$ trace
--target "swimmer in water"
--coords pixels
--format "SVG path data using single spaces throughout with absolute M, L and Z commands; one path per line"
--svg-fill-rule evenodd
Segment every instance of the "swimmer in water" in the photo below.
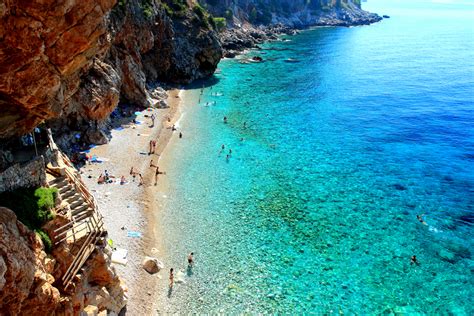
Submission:
M 414 265 L 419 265 L 419 263 L 416 257 L 416 255 L 413 255 L 410 260 L 410 265 L 416 264 Z
M 226 125 L 227 122 L 227 118 L 228 117 L 224 116 L 223 120 Z
M 420 220 L 418 221 L 425 225 L 429 225 L 424 221 L 423 216 L 426 214 L 420 214 L 422 215 L 417 215 L 417 219 Z

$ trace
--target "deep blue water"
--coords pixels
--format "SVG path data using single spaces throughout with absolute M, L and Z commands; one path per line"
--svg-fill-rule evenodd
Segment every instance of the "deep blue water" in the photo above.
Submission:
M 172 189 L 165 201 L 165 211 L 158 228 L 164 231 L 167 254 L 163 259 L 172 266 L 186 270 L 185 256 L 194 250 L 197 262 L 185 285 L 176 286 L 171 296 L 164 298 L 167 311 L 243 313 L 248 312 L 291 313 L 343 313 L 347 314 L 408 313 L 474 315 L 473 240 L 474 203 L 474 1 L 380 1 L 371 0 L 364 8 L 392 17 L 372 26 L 352 28 L 319 28 L 263 46 L 263 50 L 249 52 L 247 57 L 261 55 L 266 61 L 262 63 L 241 64 L 239 59 L 222 61 L 214 86 L 206 88 L 198 105 L 199 89 L 187 91 L 185 115 L 179 124 L 185 136 L 171 151 L 173 164 L 167 172 Z M 410 265 L 411 255 L 417 255 L 419 265 Z M 422 213 L 426 226 L 416 219 Z M 297 59 L 298 63 L 284 62 L 289 58 Z M 225 159 L 230 147 L 233 155 Z M 227 148 L 219 154 L 222 143 Z

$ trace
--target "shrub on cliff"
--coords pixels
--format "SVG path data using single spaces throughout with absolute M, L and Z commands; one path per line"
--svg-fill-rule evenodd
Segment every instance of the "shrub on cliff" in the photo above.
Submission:
M 48 221 L 54 218 L 52 210 L 57 192 L 56 188 L 24 188 L 13 191 L 1 193 L 0 196 L 0 205 L 8 208 L 14 211 L 20 221 L 28 227 L 33 230 L 39 229 L 42 226 Z
M 52 243 L 48 234 L 40 228 L 48 221 L 54 219 L 54 214 L 52 211 L 55 205 L 55 200 L 58 190 L 55 188 L 49 188 L 42 187 L 38 188 L 24 188 L 9 192 L 0 193 L 0 205 L 8 208 L 15 212 L 19 221 L 38 234 L 42 240 L 45 247 L 46 252 L 50 252 L 52 247 Z
M 212 18 L 212 24 L 211 24 L 217 31 L 221 31 L 226 27 L 227 23 L 226 24 L 226 19 L 222 17 L 210 17 L 211 20 Z
M 38 230 L 35 230 L 36 234 L 40 237 L 44 245 L 45 250 L 47 253 L 51 253 L 52 247 L 52 243 L 51 239 L 48 234 L 44 231 L 40 229 L 36 229 Z

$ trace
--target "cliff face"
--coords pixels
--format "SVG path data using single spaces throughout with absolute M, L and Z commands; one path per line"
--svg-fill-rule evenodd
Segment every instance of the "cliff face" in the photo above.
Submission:
M 103 120 L 115 108 L 119 101 L 148 106 L 146 84 L 156 80 L 176 82 L 186 82 L 212 74 L 222 55 L 220 46 L 214 32 L 196 22 L 194 13 L 189 9 L 182 19 L 171 21 L 165 13 L 159 2 L 151 0 L 109 0 L 84 0 L 78 1 L 46 0 L 13 1 L 0 0 L 0 107 L 2 111 L 0 118 L 0 139 L 24 134 L 43 121 L 55 123 L 58 127 L 64 124 L 78 124 L 82 121 Z
M 43 246 L 40 239 L 24 225 L 18 221 L 14 213 L 8 209 L 0 207 L 0 315 L 78 315 L 87 305 L 94 305 L 100 310 L 108 310 L 118 314 L 126 302 L 123 286 L 114 270 L 110 268 L 110 260 L 104 252 L 98 251 L 90 258 L 84 267 L 80 282 L 76 283 L 73 288 L 66 291 L 56 284 L 70 257 L 70 249 L 67 244 L 55 249 L 51 255 L 47 255 L 43 250 Z
M 296 27 L 300 27 L 316 25 L 338 25 L 343 26 L 367 24 L 373 23 L 382 19 L 375 14 L 369 13 L 361 9 L 360 0 L 219 0 L 206 0 L 205 5 L 214 15 L 226 17 L 229 22 L 239 25 L 246 22 L 253 24 L 261 24 L 265 25 L 272 24 L 281 23 L 288 26 Z

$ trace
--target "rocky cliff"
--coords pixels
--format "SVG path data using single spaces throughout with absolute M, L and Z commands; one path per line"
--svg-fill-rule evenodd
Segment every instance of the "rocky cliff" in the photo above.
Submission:
M 222 55 L 221 48 L 215 34 L 207 25 L 202 23 L 191 9 L 185 10 L 180 18 L 170 19 L 160 2 L 152 0 L 85 0 L 78 1 L 46 0 L 15 1 L 0 0 L 0 105 L 2 112 L 0 119 L 0 139 L 25 134 L 41 122 L 49 123 L 59 131 L 65 123 L 69 126 L 105 119 L 120 101 L 143 106 L 148 105 L 147 85 L 158 80 L 180 83 L 185 83 L 212 74 Z
M 223 32 L 220 38 L 225 47 L 242 25 L 274 24 L 279 23 L 293 27 L 301 27 L 309 25 L 356 25 L 377 22 L 379 17 L 361 10 L 359 0 L 205 0 L 198 2 L 194 0 L 34 0 L 24 1 L 0 0 L 0 106 L 2 110 L 0 117 L 0 140 L 28 133 L 41 122 L 46 122 L 57 133 L 62 133 L 64 129 L 74 129 L 85 130 L 90 123 L 104 120 L 119 102 L 143 106 L 149 105 L 151 101 L 147 86 L 159 82 L 186 83 L 212 74 L 222 56 L 222 51 L 213 17 L 224 17 L 230 32 Z M 202 10 L 201 5 L 213 15 Z
M 126 303 L 124 295 L 124 288 L 114 270 L 110 268 L 110 260 L 105 251 L 97 251 L 86 263 L 82 270 L 82 275 L 79 282 L 76 282 L 72 288 L 66 290 L 59 286 L 57 281 L 70 260 L 70 246 L 65 244 L 53 250 L 51 255 L 46 254 L 40 238 L 21 223 L 17 219 L 14 213 L 8 209 L 0 207 L 0 315 L 79 315 L 81 311 L 88 307 L 101 312 L 106 310 L 118 314 Z M 59 215 L 55 221 L 61 221 Z

